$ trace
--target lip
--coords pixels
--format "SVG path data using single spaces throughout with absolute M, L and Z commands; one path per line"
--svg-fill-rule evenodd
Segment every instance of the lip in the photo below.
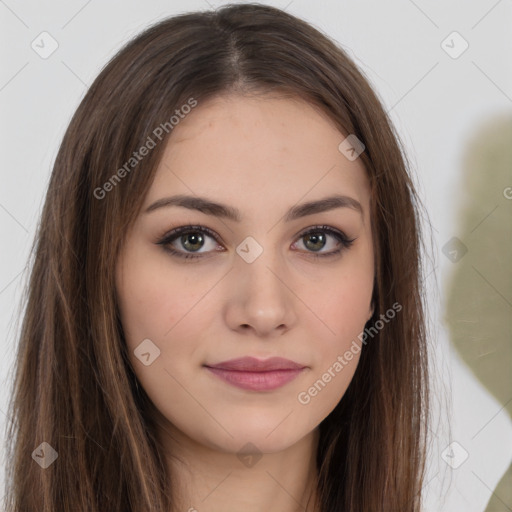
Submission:
M 265 372 L 279 370 L 296 370 L 304 368 L 305 366 L 285 358 L 277 357 L 273 357 L 263 360 L 258 359 L 254 357 L 243 357 L 205 366 L 211 368 L 215 368 L 225 370 L 229 370 L 251 372 Z
M 203 365 L 211 372 L 226 382 L 237 387 L 248 390 L 259 391 L 267 391 L 276 389 L 283 386 L 298 376 L 306 367 L 290 360 L 278 357 L 274 357 L 264 360 L 260 360 L 253 357 L 244 357 L 210 365 Z

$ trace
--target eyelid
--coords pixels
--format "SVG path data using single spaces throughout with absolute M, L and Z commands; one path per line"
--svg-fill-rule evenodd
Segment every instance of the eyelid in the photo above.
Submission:
M 169 243 L 169 239 L 176 238 L 181 235 L 193 232 L 203 232 L 207 234 L 214 239 L 217 243 L 223 243 L 222 238 L 214 231 L 207 227 L 203 225 L 193 224 L 187 224 L 172 229 L 167 231 L 162 235 L 157 238 L 157 244 L 161 244 Z

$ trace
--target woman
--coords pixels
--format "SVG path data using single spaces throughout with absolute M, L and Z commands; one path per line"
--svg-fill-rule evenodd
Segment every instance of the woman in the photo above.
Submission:
M 175 511 L 179 510 L 354 511 L 419 511 L 428 406 L 427 361 L 420 269 L 420 238 L 416 196 L 398 138 L 370 85 L 344 51 L 308 24 L 280 10 L 252 3 L 172 17 L 151 27 L 124 47 L 100 73 L 78 108 L 65 135 L 54 166 L 36 241 L 14 386 L 7 509 L 13 511 Z

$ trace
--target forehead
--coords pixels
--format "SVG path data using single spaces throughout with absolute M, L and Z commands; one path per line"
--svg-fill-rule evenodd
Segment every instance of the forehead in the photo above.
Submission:
M 300 98 L 256 97 L 232 95 L 216 97 L 198 105 L 175 126 L 170 136 L 145 204 L 158 199 L 164 194 L 177 192 L 208 196 L 232 204 L 242 210 L 255 206 L 254 202 L 257 197 L 260 204 L 273 205 L 315 199 L 334 192 L 349 194 L 364 205 L 368 203 L 369 192 L 366 171 L 360 159 L 351 162 L 337 148 L 347 135 L 341 132 L 327 116 Z

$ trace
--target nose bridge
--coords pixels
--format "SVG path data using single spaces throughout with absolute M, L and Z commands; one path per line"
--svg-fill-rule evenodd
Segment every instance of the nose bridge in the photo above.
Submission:
M 284 272 L 284 267 L 279 253 L 278 248 L 272 246 L 269 235 L 265 239 L 265 241 L 259 242 L 252 236 L 248 236 L 237 246 L 236 250 L 238 257 L 235 263 L 235 267 L 238 279 L 243 286 L 251 288 L 251 295 L 257 294 L 274 300 L 283 294 L 283 282 L 275 276 Z
M 260 239 L 261 243 L 251 236 L 247 236 L 236 248 L 237 256 L 234 263 L 234 289 L 232 306 L 236 310 L 236 314 L 230 316 L 232 322 L 236 322 L 236 327 L 243 325 L 252 327 L 261 334 L 267 332 L 284 324 L 289 327 L 294 318 L 293 311 L 293 295 L 285 284 L 289 278 L 285 265 L 278 248 L 272 245 L 270 236 L 264 237 L 264 242 Z

